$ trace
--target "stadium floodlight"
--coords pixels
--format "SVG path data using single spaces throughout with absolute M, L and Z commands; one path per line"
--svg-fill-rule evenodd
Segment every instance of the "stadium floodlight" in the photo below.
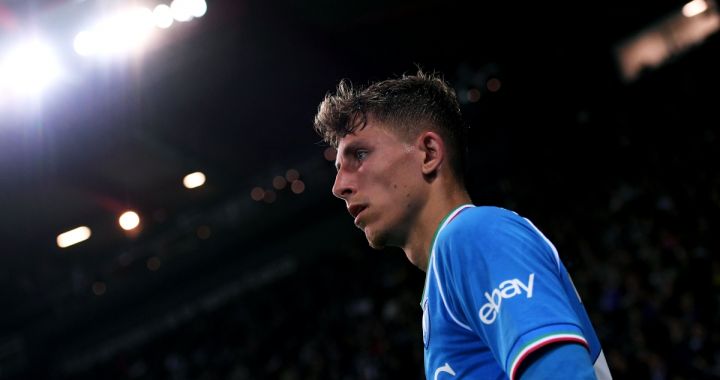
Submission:
M 75 51 L 79 54 L 84 56 L 95 55 L 114 55 L 128 52 L 140 48 L 149 38 L 155 26 L 155 16 L 150 9 L 143 7 L 136 7 L 121 12 L 101 21 L 92 29 L 82 31 L 76 35 L 74 42 Z
M 180 22 L 184 22 L 192 20 L 194 18 L 202 17 L 207 12 L 207 4 L 205 0 L 173 0 L 170 5 L 171 12 L 174 19 Z
M 196 188 L 201 186 L 205 183 L 206 179 L 205 175 L 201 172 L 195 172 L 189 174 L 184 177 L 183 182 L 184 186 L 189 189 Z
M 84 56 L 88 56 L 96 54 L 98 50 L 99 44 L 96 35 L 91 31 L 84 30 L 77 34 L 74 40 L 74 48 L 77 54 Z
M 700 14 L 708 9 L 708 3 L 704 0 L 693 0 L 683 6 L 682 10 L 682 14 L 686 17 L 693 17 Z
M 40 39 L 33 39 L 16 46 L 0 58 L 0 93 L 23 96 L 31 96 L 38 95 L 60 78 L 62 71 L 59 61 L 50 46 Z
M 193 0 L 173 0 L 170 5 L 171 11 L 174 19 L 179 22 L 185 22 L 190 21 L 194 17 L 192 13 L 193 7 Z
M 670 58 L 679 56 L 694 47 L 701 44 L 711 35 L 720 30 L 720 13 L 712 0 L 693 0 L 667 16 L 653 23 L 637 33 L 618 43 L 615 47 L 615 54 L 619 69 L 624 81 L 628 82 L 636 80 L 643 72 L 659 67 L 667 62 Z
M 81 226 L 76 228 L 58 235 L 56 240 L 58 247 L 62 248 L 66 248 L 86 240 L 90 238 L 91 234 L 91 229 L 85 226 Z
M 207 4 L 205 0 L 189 0 L 191 1 L 190 8 L 190 12 L 193 17 L 199 18 L 203 16 L 206 12 L 207 10 Z
M 136 212 L 132 211 L 126 211 L 119 217 L 118 221 L 122 229 L 127 231 L 132 230 L 139 226 L 140 222 L 140 217 Z
M 153 13 L 155 25 L 160 28 L 165 29 L 170 27 L 174 21 L 173 15 L 171 9 L 168 5 L 164 4 L 159 4 L 154 8 Z
M 133 9 L 119 13 L 101 23 L 96 31 L 99 33 L 100 51 L 111 53 L 123 53 L 134 49 L 140 46 L 147 39 L 154 26 L 154 19 L 151 11 L 146 8 L 133 8 Z

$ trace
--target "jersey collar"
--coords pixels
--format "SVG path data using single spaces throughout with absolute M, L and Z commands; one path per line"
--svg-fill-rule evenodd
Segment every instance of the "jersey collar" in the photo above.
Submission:
M 432 238 L 430 247 L 430 251 L 428 259 L 428 266 L 427 266 L 425 283 L 423 293 L 421 299 L 421 307 L 428 287 L 428 283 L 430 275 L 435 249 L 436 240 L 440 233 L 459 213 L 468 208 L 475 207 L 475 205 L 471 204 L 464 204 L 459 206 L 446 215 L 441 221 Z

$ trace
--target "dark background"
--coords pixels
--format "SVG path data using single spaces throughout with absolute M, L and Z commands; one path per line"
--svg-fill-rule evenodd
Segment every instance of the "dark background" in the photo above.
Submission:
M 142 54 L 106 63 L 73 55 L 71 42 L 78 24 L 111 1 L 1 1 L 0 43 L 38 29 L 53 37 L 72 75 L 39 100 L 18 108 L 0 107 L 0 379 L 374 379 L 423 377 L 419 302 L 424 277 L 398 250 L 372 251 L 339 202 L 329 194 L 335 170 L 311 124 L 321 98 L 344 77 L 359 85 L 422 69 L 439 72 L 457 89 L 470 130 L 471 163 L 468 183 L 475 203 L 508 207 L 529 218 L 556 244 L 592 317 L 615 378 L 699 379 L 720 377 L 718 303 L 720 276 L 717 234 L 720 198 L 717 102 L 719 47 L 717 35 L 632 82 L 622 81 L 612 52 L 617 43 L 683 6 L 681 1 L 502 4 L 498 2 L 209 0 L 205 17 L 164 30 L 160 41 Z M 306 191 L 275 190 L 275 197 L 255 202 L 249 195 L 255 186 L 271 191 L 273 178 L 291 169 L 298 170 Z M 56 234 L 84 224 L 93 229 L 92 239 L 64 250 L 55 245 Z M 126 234 L 117 226 L 118 213 L 132 207 L 143 217 L 140 233 Z M 192 191 L 181 187 L 182 176 L 197 169 L 207 174 L 207 185 Z M 467 101 L 468 90 L 475 88 L 481 96 L 477 102 Z M 500 80 L 499 91 L 488 91 L 487 81 Z

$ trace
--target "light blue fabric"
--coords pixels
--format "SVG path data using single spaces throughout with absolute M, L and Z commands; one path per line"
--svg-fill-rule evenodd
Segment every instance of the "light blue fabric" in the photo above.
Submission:
M 528 358 L 528 363 L 524 363 L 525 367 L 519 375 L 521 380 L 552 379 L 575 380 L 594 380 L 596 378 L 590 356 L 586 348 L 578 344 L 572 344 L 563 343 L 559 344 L 553 344 L 542 351 L 540 356 Z

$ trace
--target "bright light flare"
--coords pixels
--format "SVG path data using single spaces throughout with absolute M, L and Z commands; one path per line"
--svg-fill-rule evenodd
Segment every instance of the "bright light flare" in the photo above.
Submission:
M 192 11 L 192 0 L 173 0 L 170 6 L 173 17 L 176 21 L 181 22 L 185 22 L 189 21 L 193 18 Z
M 132 211 L 125 211 L 119 218 L 119 223 L 122 228 L 127 231 L 135 229 L 139 225 L 140 221 L 140 217 L 136 212 Z
M 153 12 L 146 8 L 134 8 L 121 13 L 101 23 L 98 29 L 101 43 L 102 43 L 101 50 L 112 52 L 116 51 L 120 52 L 132 50 L 143 44 L 148 37 L 154 26 Z
M 85 226 L 81 226 L 72 230 L 62 233 L 58 235 L 56 240 L 58 247 L 62 248 L 66 248 L 86 240 L 90 238 L 91 234 L 91 229 Z
M 190 10 L 190 12 L 194 17 L 199 18 L 203 16 L 204 16 L 207 11 L 207 4 L 205 0 L 191 0 L 192 2 Z
M 682 14 L 686 17 L 692 17 L 697 15 L 703 12 L 708 9 L 708 3 L 704 0 L 694 0 L 685 4 L 682 9 Z
M 196 172 L 189 174 L 184 177 L 183 182 L 184 186 L 189 189 L 196 188 L 201 186 L 205 183 L 206 179 L 205 175 L 201 172 Z
M 202 17 L 207 12 L 207 4 L 205 0 L 173 0 L 170 6 L 172 17 L 177 21 L 182 22 L 186 22 L 196 18 Z
M 135 50 L 143 46 L 150 36 L 156 24 L 156 19 L 152 10 L 144 7 L 135 7 L 119 13 L 100 22 L 90 30 L 82 31 L 76 35 L 74 42 L 75 51 L 80 55 L 87 56 L 100 54 L 105 55 L 113 55 Z
M 4 57 L 0 58 L 0 93 L 9 93 L 24 96 L 37 95 L 57 81 L 60 77 L 62 72 L 61 65 L 49 45 L 40 40 L 35 39 L 20 45 L 9 51 Z
M 99 42 L 96 37 L 95 33 L 88 31 L 80 31 L 76 36 L 74 40 L 74 49 L 76 53 L 82 56 L 87 56 L 94 55 L 97 51 L 99 46 Z
M 173 15 L 171 9 L 168 5 L 164 4 L 159 4 L 154 8 L 153 13 L 154 21 L 156 26 L 163 29 L 169 28 L 173 24 L 174 20 Z

